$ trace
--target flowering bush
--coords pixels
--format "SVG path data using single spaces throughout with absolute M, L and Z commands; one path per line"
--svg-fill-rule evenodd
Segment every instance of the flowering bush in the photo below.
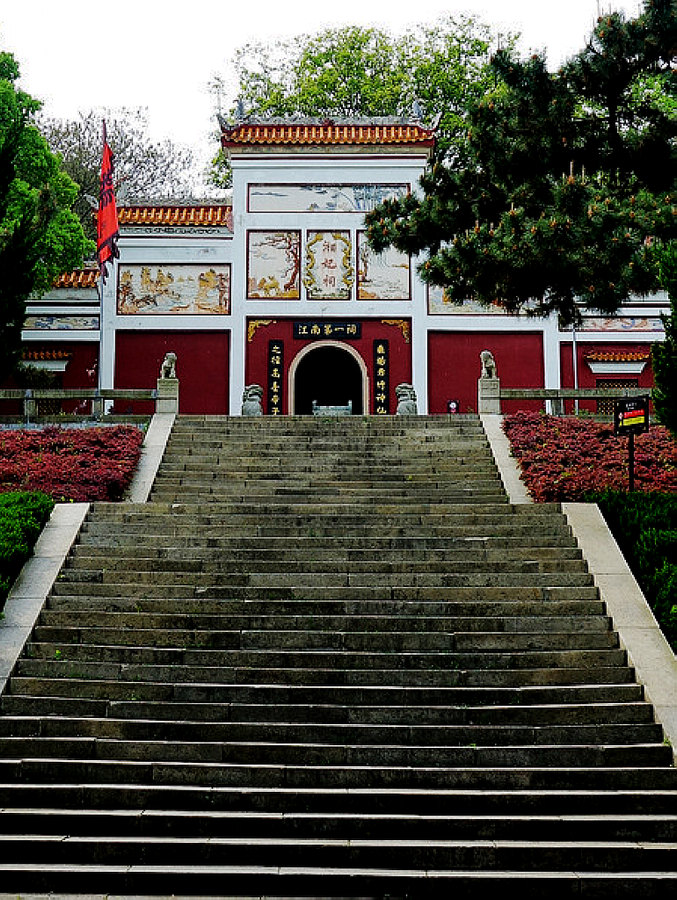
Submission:
M 575 417 L 556 417 L 537 412 L 520 412 L 504 417 L 504 429 L 521 468 L 522 478 L 535 501 L 580 501 L 587 492 L 606 490 L 626 490 L 628 483 L 628 439 L 614 436 L 612 425 Z M 652 426 L 648 433 L 635 437 L 635 490 L 642 491 L 677 492 L 677 445 L 667 429 L 661 426 Z
M 11 491 L 42 491 L 58 502 L 67 501 L 119 500 L 130 483 L 140 455 L 143 432 L 136 427 L 125 425 L 107 427 L 73 428 L 47 427 L 43 429 L 28 429 L 0 431 L 0 493 Z

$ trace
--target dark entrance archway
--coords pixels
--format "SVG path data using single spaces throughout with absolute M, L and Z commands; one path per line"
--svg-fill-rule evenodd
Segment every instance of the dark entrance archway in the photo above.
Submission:
M 321 345 L 306 353 L 299 361 L 294 376 L 294 415 L 312 415 L 312 404 L 315 400 L 319 406 L 345 406 L 351 400 L 353 415 L 363 415 L 363 375 L 358 362 L 349 351 L 336 346 L 325 346 Z

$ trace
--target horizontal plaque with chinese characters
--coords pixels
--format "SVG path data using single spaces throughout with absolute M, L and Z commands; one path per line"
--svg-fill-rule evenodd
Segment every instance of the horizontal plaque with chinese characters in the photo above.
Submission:
M 301 320 L 293 322 L 293 333 L 294 339 L 300 340 L 326 338 L 347 339 L 360 339 L 362 327 L 361 322 L 321 320 Z

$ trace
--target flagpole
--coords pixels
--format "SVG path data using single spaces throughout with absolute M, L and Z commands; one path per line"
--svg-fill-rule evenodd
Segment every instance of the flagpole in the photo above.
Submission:
M 119 255 L 117 245 L 119 234 L 118 218 L 114 186 L 114 163 L 113 154 L 108 142 L 106 120 L 102 119 L 102 133 L 103 143 L 99 199 L 97 215 L 97 257 L 100 274 L 100 342 L 99 385 L 101 389 L 114 387 L 114 326 L 116 279 L 116 260 Z M 112 285 L 106 285 L 110 263 L 114 276 Z

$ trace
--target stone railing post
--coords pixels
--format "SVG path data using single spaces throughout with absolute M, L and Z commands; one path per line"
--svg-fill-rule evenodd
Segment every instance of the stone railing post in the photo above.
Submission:
M 179 402 L 179 380 L 175 378 L 171 379 L 158 378 L 157 383 L 156 413 L 165 413 L 178 414 Z
M 103 418 L 104 412 L 104 401 L 98 390 L 96 396 L 92 399 L 91 404 L 91 414 L 93 419 L 99 420 Z
M 480 355 L 481 365 L 481 375 L 478 381 L 478 414 L 501 414 L 500 391 L 500 380 L 497 375 L 496 363 L 492 353 L 488 350 L 484 350 Z
M 500 379 L 496 378 L 490 379 L 481 377 L 478 381 L 478 414 L 501 414 L 500 389 Z
M 37 416 L 37 401 L 34 397 L 31 389 L 26 389 L 23 404 L 23 409 L 24 419 L 27 424 Z
M 177 358 L 175 353 L 170 352 L 165 355 L 160 368 L 160 373 L 157 384 L 156 413 L 161 413 L 178 414 L 179 408 L 179 381 L 176 374 L 176 366 Z

